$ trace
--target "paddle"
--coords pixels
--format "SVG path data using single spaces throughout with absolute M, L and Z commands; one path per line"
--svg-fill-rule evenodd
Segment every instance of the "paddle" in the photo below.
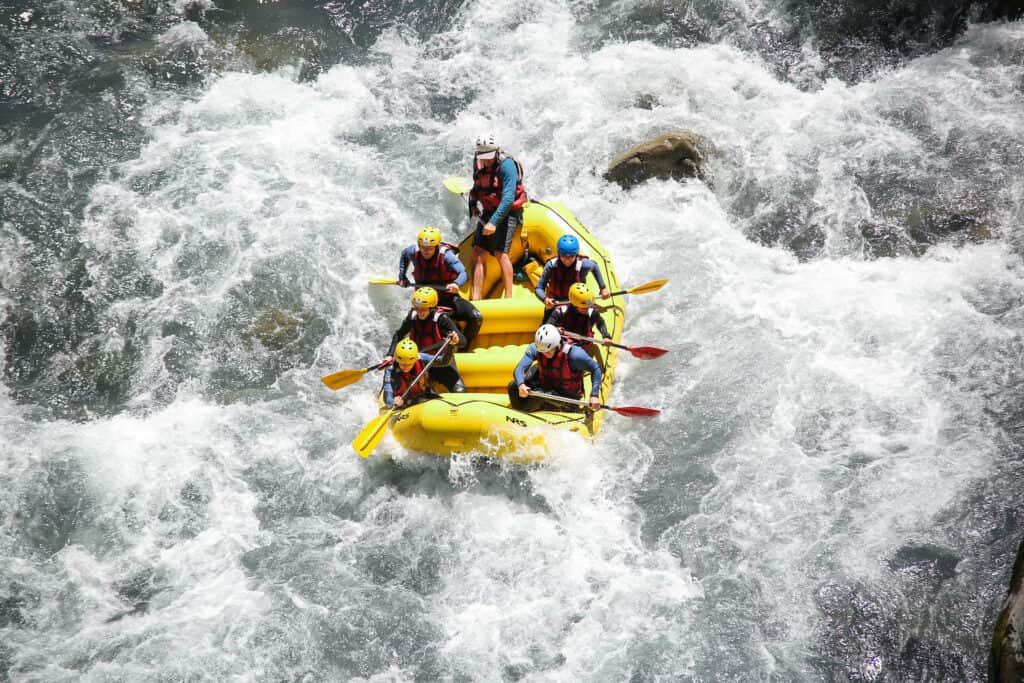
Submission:
M 669 281 L 668 278 L 649 282 L 643 284 L 629 289 L 611 292 L 610 296 L 615 296 L 625 294 L 643 294 L 658 291 Z
M 653 359 L 661 356 L 668 352 L 668 350 L 655 347 L 643 346 L 633 347 L 611 342 L 607 345 L 629 351 L 633 356 L 642 359 Z M 599 345 L 606 342 L 592 337 L 589 337 L 566 331 L 562 331 L 562 335 L 576 340 L 592 342 Z
M 399 280 L 377 277 L 369 279 L 368 284 L 373 285 L 400 285 Z M 412 281 L 409 286 L 418 288 L 421 287 L 429 287 L 438 291 L 445 291 L 447 287 L 439 285 L 421 285 Z
M 658 415 L 662 412 L 657 409 L 633 406 L 623 406 L 617 407 L 601 404 L 599 408 L 610 410 L 627 417 L 650 417 Z M 550 400 L 572 404 L 584 407 L 589 407 L 589 402 L 537 391 L 530 389 L 530 396 L 536 396 Z
M 464 196 L 469 193 L 473 186 L 472 180 L 456 176 L 449 176 L 442 181 L 445 188 L 454 194 Z
M 642 294 L 654 292 L 659 290 L 670 280 L 666 279 L 662 279 L 645 283 L 629 289 L 616 291 L 609 294 L 609 298 L 615 296 L 626 294 Z M 556 300 L 556 305 L 561 305 L 570 302 L 567 300 Z
M 355 451 L 363 458 L 367 458 L 380 443 L 390 423 L 390 418 L 402 408 L 396 406 L 376 418 L 366 425 L 353 441 L 352 445 Z M 404 400 L 407 395 L 417 384 L 430 367 L 445 351 L 451 340 L 447 338 L 439 349 L 424 366 L 420 372 L 400 396 Z
M 376 365 L 361 369 L 344 370 L 322 377 L 322 381 L 330 390 L 336 390 L 352 384 L 361 379 L 363 375 L 372 370 L 380 370 L 387 366 L 387 362 L 382 362 Z
M 449 176 L 442 181 L 445 188 L 454 194 L 464 197 L 473 189 L 473 181 L 463 177 L 455 176 Z M 475 229 L 483 225 L 481 217 L 479 215 L 470 218 L 473 224 L 473 228 Z

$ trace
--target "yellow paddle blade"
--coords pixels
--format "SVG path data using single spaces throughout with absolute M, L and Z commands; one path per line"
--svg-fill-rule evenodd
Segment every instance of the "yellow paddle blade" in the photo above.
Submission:
M 397 285 L 399 284 L 398 280 L 385 278 L 374 277 L 369 279 L 369 284 L 374 285 Z
M 363 458 L 368 458 L 384 437 L 388 430 L 388 422 L 391 418 L 391 412 L 390 410 L 379 417 L 374 417 L 352 441 L 352 448 Z
M 463 195 L 467 193 L 471 190 L 473 185 L 471 180 L 462 177 L 454 176 L 449 176 L 443 180 L 443 184 L 446 189 L 455 194 Z
M 330 390 L 337 390 L 354 383 L 360 379 L 369 369 L 362 369 L 360 370 L 344 370 L 322 377 L 322 381 Z
M 627 294 L 638 294 L 654 292 L 662 288 L 669 280 L 667 279 L 663 279 L 659 280 L 653 281 L 625 290 Z

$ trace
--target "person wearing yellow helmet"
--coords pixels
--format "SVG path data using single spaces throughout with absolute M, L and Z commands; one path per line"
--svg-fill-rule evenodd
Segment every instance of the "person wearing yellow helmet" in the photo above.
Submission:
M 411 302 L 414 309 L 432 309 L 437 307 L 439 299 L 437 292 L 433 288 L 424 286 L 416 289 L 413 295 Z
M 383 389 L 383 400 L 388 407 L 400 407 L 412 405 L 438 396 L 430 386 L 428 373 L 419 379 L 414 386 L 412 384 L 420 374 L 426 362 L 430 361 L 430 354 L 420 353 L 417 343 L 407 338 L 402 340 L 396 345 L 394 359 L 398 368 L 392 366 L 385 370 Z M 409 392 L 402 398 L 408 388 Z
M 447 314 L 437 309 L 438 297 L 437 291 L 430 287 L 421 287 L 413 293 L 411 310 L 393 336 L 384 361 L 388 363 L 393 362 L 398 344 L 405 338 L 411 339 L 422 352 L 429 352 L 439 348 L 446 338 L 452 340 L 444 355 L 433 363 L 428 371 L 429 378 L 442 384 L 452 392 L 460 393 L 465 391 L 465 386 L 456 366 L 454 348 L 458 347 L 463 340 L 461 333 L 455 324 Z
M 605 322 L 594 304 L 594 292 L 584 283 L 578 282 L 571 285 L 568 293 L 569 303 L 556 306 L 551 312 L 548 322 L 556 327 L 563 333 L 567 331 L 586 337 L 594 337 L 593 330 L 595 326 L 602 336 L 604 346 L 610 346 L 612 342 Z M 592 355 L 596 352 L 591 342 L 579 341 L 572 341 Z
M 590 408 L 595 410 L 600 407 L 599 394 L 603 375 L 599 364 L 581 348 L 564 342 L 558 330 L 552 324 L 544 324 L 537 329 L 533 343 L 528 346 L 524 355 L 513 371 L 513 380 L 506 386 L 511 408 L 527 412 L 545 409 L 564 411 L 576 410 L 561 402 L 553 402 L 548 399 L 530 396 L 531 390 L 536 389 L 574 399 L 582 398 L 584 391 L 583 379 L 585 374 L 591 373 L 592 388 L 589 400 Z
M 430 286 L 435 288 L 439 295 L 439 305 L 451 309 L 452 320 L 464 323 L 463 344 L 462 349 L 468 348 L 475 338 L 482 324 L 482 316 L 479 310 L 469 301 L 460 296 L 460 289 L 468 281 L 468 273 L 458 257 L 459 251 L 457 246 L 444 242 L 440 230 L 433 226 L 426 226 L 418 233 L 416 243 L 405 248 L 400 254 L 398 282 L 403 288 L 411 285 L 407 270 L 412 266 L 412 277 L 417 287 Z

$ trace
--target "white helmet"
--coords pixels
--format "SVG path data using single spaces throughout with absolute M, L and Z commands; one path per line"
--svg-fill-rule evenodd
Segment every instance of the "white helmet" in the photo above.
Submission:
M 476 154 L 479 156 L 492 156 L 498 150 L 498 146 L 495 140 L 493 133 L 485 132 L 478 135 L 476 139 Z
M 535 346 L 541 352 L 547 352 L 557 347 L 561 342 L 561 336 L 557 328 L 550 324 L 544 324 L 535 332 Z

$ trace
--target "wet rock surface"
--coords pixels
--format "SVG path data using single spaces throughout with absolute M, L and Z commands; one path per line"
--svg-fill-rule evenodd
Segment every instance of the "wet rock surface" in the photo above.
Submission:
M 626 190 L 651 178 L 683 180 L 693 178 L 705 178 L 703 164 L 710 143 L 694 132 L 681 130 L 666 133 L 623 152 L 611 162 L 605 174 L 605 178 L 618 184 Z
M 1019 548 L 1011 578 L 1009 594 L 996 626 L 993 638 L 990 665 L 990 681 L 1009 683 L 1024 680 L 1024 644 L 1021 639 L 1024 634 L 1024 541 Z

